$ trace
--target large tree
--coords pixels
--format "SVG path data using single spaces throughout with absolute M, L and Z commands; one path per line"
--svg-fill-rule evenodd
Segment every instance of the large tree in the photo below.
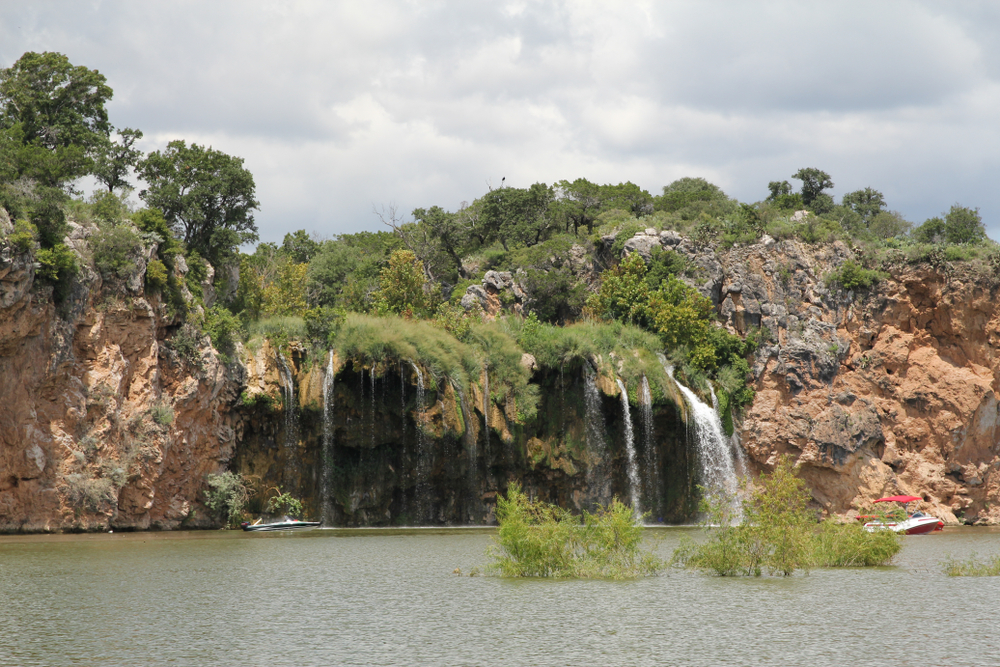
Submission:
M 136 167 L 143 155 L 141 151 L 134 147 L 134 143 L 143 137 L 143 133 L 139 130 L 128 128 L 124 128 L 117 131 L 120 141 L 112 141 L 109 137 L 100 142 L 95 149 L 93 161 L 92 173 L 111 193 L 116 189 L 130 188 L 130 184 L 127 179 L 131 170 Z
M 833 203 L 832 199 L 824 190 L 835 186 L 830 175 L 823 171 L 815 168 L 801 168 L 791 177 L 802 181 L 801 196 L 804 205 L 820 212 L 831 207 Z
M 90 167 L 89 154 L 106 139 L 111 131 L 105 106 L 114 93 L 98 71 L 72 65 L 64 54 L 52 52 L 39 53 L 27 52 L 10 67 L 0 71 L 0 129 L 5 135 L 3 161 L 20 176 L 28 176 L 51 186 L 61 185 L 87 173 Z
M 139 164 L 138 172 L 148 185 L 139 195 L 150 207 L 158 208 L 190 249 L 198 252 L 214 264 L 232 256 L 239 244 L 255 242 L 258 238 L 253 213 L 260 206 L 255 197 L 255 186 L 252 174 L 243 167 L 243 159 L 192 143 L 189 147 L 183 140 L 169 142 L 166 150 L 153 152 Z

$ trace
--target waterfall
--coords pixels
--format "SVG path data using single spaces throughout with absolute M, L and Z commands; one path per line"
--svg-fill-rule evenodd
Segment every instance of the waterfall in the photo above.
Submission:
M 738 436 L 734 430 L 733 435 L 727 439 L 733 457 L 734 467 L 736 473 L 738 477 L 744 477 L 747 473 L 747 467 L 744 453 L 740 444 Z M 712 406 L 719 420 L 719 427 L 724 438 L 724 431 L 721 424 L 721 419 L 718 415 L 719 411 L 719 403 L 711 383 L 709 383 L 709 389 L 712 402 Z
M 645 374 L 640 383 L 640 416 L 644 439 L 643 443 L 645 456 L 646 480 L 646 493 L 645 498 L 648 511 L 654 512 L 654 520 L 658 510 L 659 488 L 658 460 L 654 440 L 652 398 L 649 383 Z
M 328 524 L 328 503 L 330 488 L 331 460 L 333 456 L 333 427 L 331 415 L 333 401 L 334 367 L 334 352 L 330 349 L 328 364 L 323 379 L 323 447 L 321 457 L 321 479 L 322 483 L 320 503 L 321 521 L 324 525 Z
M 453 382 L 453 387 L 459 398 L 459 407 L 463 421 L 464 431 L 463 439 L 465 443 L 468 458 L 466 475 L 468 490 L 468 508 L 466 513 L 469 519 L 469 523 L 475 523 L 479 497 L 478 456 L 477 440 L 473 435 L 468 419 L 472 413 L 468 408 L 466 396 Z
M 277 358 L 279 365 L 279 376 L 282 384 L 285 406 L 285 447 L 291 447 L 297 445 L 298 436 L 297 431 L 297 418 L 295 400 L 294 377 L 286 358 L 279 348 Z
M 615 378 L 621 393 L 626 440 L 627 462 L 627 471 L 629 482 L 629 491 L 633 512 L 637 518 L 643 516 L 639 499 L 639 489 L 641 485 L 636 459 L 633 429 L 631 414 L 627 391 L 621 379 Z
M 690 417 L 694 422 L 695 444 L 701 475 L 701 483 L 708 498 L 721 494 L 732 498 L 731 510 L 738 520 L 741 515 L 741 503 L 737 493 L 739 489 L 739 481 L 736 468 L 736 457 L 724 432 L 717 410 L 700 400 L 696 394 L 678 381 L 677 386 L 684 396 L 690 410 Z M 661 356 L 660 360 L 669 376 L 673 379 L 673 368 L 667 365 L 666 359 Z
M 484 426 L 485 441 L 486 445 L 485 451 L 488 451 L 489 439 L 489 406 L 490 402 L 489 387 L 488 365 L 484 363 L 484 387 L 483 404 Z
M 375 373 L 374 362 L 370 374 L 370 403 L 369 426 L 371 445 L 373 453 L 376 444 L 375 431 Z
M 416 425 L 417 443 L 417 454 L 416 469 L 417 477 L 415 485 L 415 501 L 417 517 L 417 523 L 425 521 L 429 510 L 429 499 L 427 455 L 424 438 L 424 433 L 419 420 L 422 419 L 425 399 L 425 387 L 422 372 L 416 364 L 411 362 L 413 368 L 417 377 L 417 396 L 414 414 L 414 420 Z
M 610 492 L 607 475 L 599 476 L 599 467 L 604 464 L 606 457 L 606 428 L 602 409 L 600 393 L 596 383 L 596 376 L 588 366 L 584 381 L 584 390 L 586 425 L 586 439 L 589 458 L 586 474 L 586 480 L 587 490 L 592 492 L 596 497 L 596 503 L 605 503 L 610 500 L 609 496 Z

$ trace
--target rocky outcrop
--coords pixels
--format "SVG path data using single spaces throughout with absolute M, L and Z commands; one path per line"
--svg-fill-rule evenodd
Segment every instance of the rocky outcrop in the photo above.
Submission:
M 828 513 L 851 517 L 880 495 L 911 494 L 924 498 L 921 508 L 949 522 L 1000 523 L 1000 367 L 1000 313 L 995 305 L 999 282 L 988 269 L 971 264 L 938 267 L 895 265 L 891 278 L 857 294 L 827 285 L 824 278 L 856 255 L 843 243 L 812 246 L 795 241 L 776 242 L 768 237 L 753 245 L 713 253 L 684 239 L 669 246 L 707 270 L 708 279 L 690 281 L 715 303 L 728 328 L 743 335 L 753 326 L 767 331 L 767 339 L 757 354 L 753 370 L 757 396 L 742 420 L 740 434 L 743 445 L 760 470 L 772 466 L 778 455 L 789 454 L 796 459 L 818 506 Z M 641 253 L 653 237 L 647 232 L 626 243 L 626 250 Z

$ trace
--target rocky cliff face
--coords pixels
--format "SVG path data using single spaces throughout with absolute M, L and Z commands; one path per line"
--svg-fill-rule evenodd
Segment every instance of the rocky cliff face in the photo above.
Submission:
M 964 264 L 932 266 L 887 265 L 892 277 L 863 292 L 854 293 L 828 287 L 823 279 L 855 254 L 841 243 L 813 247 L 796 241 L 776 242 L 768 238 L 756 245 L 715 253 L 669 234 L 659 242 L 688 256 L 703 272 L 693 283 L 715 302 L 726 325 L 742 334 L 751 326 L 764 327 L 771 339 L 758 353 L 754 369 L 757 397 L 740 424 L 741 442 L 760 470 L 768 468 L 779 454 L 790 454 L 798 461 L 817 504 L 827 513 L 852 516 L 873 499 L 886 495 L 911 494 L 924 498 L 921 508 L 951 523 L 1000 523 L 1000 423 L 998 350 L 1000 317 L 996 303 L 999 281 L 987 268 Z M 639 253 L 653 241 L 647 234 L 629 243 Z
M 483 374 L 462 393 L 455 384 L 407 361 L 352 359 L 287 343 L 279 350 L 265 342 L 227 365 L 212 349 L 207 338 L 182 325 L 158 296 L 144 293 L 140 273 L 155 249 L 148 247 L 135 259 L 135 274 L 107 284 L 87 263 L 87 226 L 73 225 L 69 240 L 83 268 L 65 302 L 54 306 L 51 289 L 38 284 L 30 257 L 0 246 L 0 531 L 102 530 L 218 526 L 204 504 L 206 475 L 229 469 L 245 474 L 256 492 L 250 510 L 260 511 L 264 494 L 277 487 L 306 499 L 310 513 L 338 526 L 490 522 L 495 496 L 516 479 L 534 495 L 577 510 L 629 494 L 625 420 L 632 419 L 642 507 L 669 523 L 691 518 L 697 470 L 681 397 L 641 410 L 624 411 L 614 377 L 600 374 L 601 363 L 582 363 L 559 371 L 532 370 L 542 398 L 537 417 L 522 425 L 505 405 L 482 400 L 489 377 Z M 998 281 L 991 272 L 971 265 L 892 266 L 892 277 L 866 292 L 852 293 L 828 286 L 823 278 L 855 253 L 842 243 L 819 246 L 767 239 L 755 245 L 718 252 L 671 232 L 646 231 L 627 242 L 626 251 L 647 255 L 656 247 L 675 250 L 696 269 L 690 281 L 716 304 L 725 325 L 740 333 L 762 326 L 771 336 L 754 361 L 756 399 L 737 422 L 739 437 L 756 471 L 768 469 L 781 453 L 795 456 L 819 508 L 830 514 L 851 515 L 878 496 L 905 493 L 924 497 L 923 508 L 950 522 L 1000 523 L 1000 441 Z M 491 315 L 506 302 L 531 303 L 509 276 L 497 274 L 472 297 Z
M 89 229 L 74 224 L 68 241 L 77 251 L 81 269 L 68 300 L 56 307 L 49 288 L 37 284 L 31 258 L 3 247 L 0 257 L 0 531 L 35 531 L 170 528 L 213 524 L 201 503 L 205 474 L 224 470 L 236 444 L 231 409 L 242 383 L 239 366 L 225 368 L 204 337 L 191 341 L 189 359 L 163 344 L 168 332 L 179 327 L 158 297 L 142 293 L 142 275 L 152 247 L 134 262 L 134 274 L 115 284 L 104 284 L 80 251 Z

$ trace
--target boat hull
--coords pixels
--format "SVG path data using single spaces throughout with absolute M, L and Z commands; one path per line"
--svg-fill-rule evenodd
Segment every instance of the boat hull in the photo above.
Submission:
M 921 516 L 923 517 L 911 517 L 898 523 L 894 522 L 873 521 L 864 524 L 864 528 L 871 533 L 878 530 L 891 530 L 898 533 L 909 535 L 927 534 L 943 528 L 943 522 L 935 517 Z
M 249 532 L 259 532 L 300 531 L 311 530 L 320 526 L 320 522 L 286 521 L 267 524 L 260 524 L 254 525 L 246 523 L 242 524 L 243 530 Z

